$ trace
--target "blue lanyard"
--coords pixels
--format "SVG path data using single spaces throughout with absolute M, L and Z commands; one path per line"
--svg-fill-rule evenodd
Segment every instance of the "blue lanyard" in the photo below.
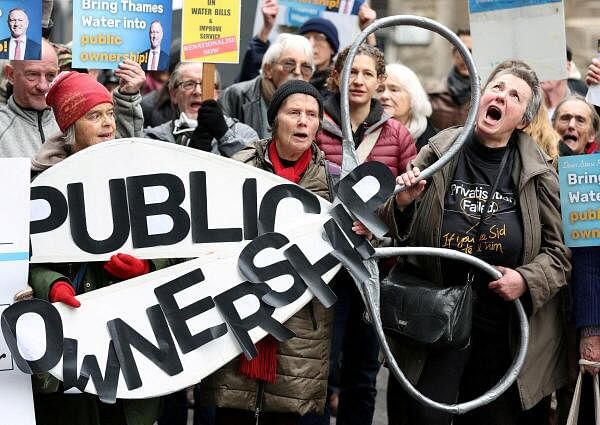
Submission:
M 75 290 L 75 293 L 78 294 L 80 293 L 79 290 L 80 285 L 86 273 L 88 265 L 88 263 L 82 263 L 73 281 L 73 285 Z

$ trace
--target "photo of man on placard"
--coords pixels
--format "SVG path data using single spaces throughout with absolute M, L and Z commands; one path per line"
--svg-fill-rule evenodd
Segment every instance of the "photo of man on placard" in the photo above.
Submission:
M 29 19 L 25 10 L 21 8 L 12 8 L 8 14 L 7 23 L 11 36 L 0 41 L 0 45 L 8 46 L 8 49 L 5 48 L 0 54 L 0 59 L 19 60 L 39 60 L 41 56 L 41 45 L 33 40 L 27 37 L 27 30 L 29 26 Z
M 147 60 L 139 63 L 143 70 L 153 71 L 158 70 L 164 70 L 168 67 L 169 59 L 169 55 L 161 50 L 161 44 L 163 37 L 163 29 L 160 21 L 156 20 L 151 23 L 149 31 L 150 49 L 141 52 L 140 55 L 143 55 L 147 54 Z

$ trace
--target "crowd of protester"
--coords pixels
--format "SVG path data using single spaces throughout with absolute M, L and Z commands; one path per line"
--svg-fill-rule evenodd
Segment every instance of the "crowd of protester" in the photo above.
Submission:
M 311 18 L 294 34 L 283 34 L 269 42 L 278 12 L 277 0 L 264 0 L 262 7 L 263 26 L 248 45 L 236 83 L 224 88 L 216 72 L 213 96 L 202 94 L 202 63 L 179 63 L 179 50 L 173 48 L 168 71 L 144 71 L 138 63 L 126 59 L 115 71 L 72 70 L 70 47 L 42 40 L 40 60 L 13 60 L 5 64 L 0 85 L 0 157 L 31 157 L 32 177 L 91 145 L 121 137 L 145 137 L 232 158 L 288 179 L 331 201 L 342 158 L 342 120 L 349 119 L 359 161 L 381 161 L 408 190 L 390 198 L 380 212 L 390 228 L 391 242 L 401 246 L 442 247 L 464 251 L 460 244 L 475 234 L 474 228 L 505 228 L 500 249 L 489 250 L 478 240 L 470 240 L 473 254 L 497 267 L 503 277 L 493 281 L 479 274 L 474 277 L 475 300 L 472 337 L 468 347 L 434 350 L 412 345 L 392 344 L 395 356 L 410 380 L 425 395 L 439 402 L 454 403 L 475 398 L 496 384 L 511 363 L 518 329 L 508 302 L 520 298 L 529 317 L 530 335 L 527 358 L 516 382 L 497 400 L 468 414 L 452 416 L 415 402 L 391 375 L 388 383 L 387 404 L 389 424 L 565 424 L 580 359 L 600 362 L 600 250 L 596 247 L 570 249 L 565 247 L 560 214 L 560 196 L 557 172 L 559 156 L 596 153 L 600 121 L 597 108 L 584 100 L 587 85 L 600 84 L 600 60 L 592 60 L 584 80 L 573 78 L 572 53 L 567 49 L 566 66 L 570 78 L 542 82 L 527 64 L 515 59 L 500 63 L 485 82 L 474 128 L 461 152 L 429 180 L 416 182 L 420 172 L 447 151 L 460 133 L 470 107 L 470 75 L 461 54 L 452 48 L 453 65 L 444 80 L 425 88 L 417 74 L 404 64 L 386 62 L 384 52 L 372 35 L 357 51 L 352 64 L 346 64 L 350 47 L 340 45 L 337 27 L 325 18 Z M 153 400 L 119 400 L 114 404 L 101 403 L 94 394 L 64 395 L 60 382 L 48 375 L 36 375 L 33 382 L 37 424 L 186 425 L 188 408 L 194 407 L 194 424 L 328 424 L 334 415 L 338 425 L 370 425 L 374 418 L 377 376 L 382 363 L 379 344 L 358 289 L 344 269 L 331 282 L 338 301 L 330 310 L 313 300 L 285 323 L 297 336 L 283 343 L 269 336 L 258 343 L 258 359 L 235 359 L 194 387 Z M 118 253 L 106 262 L 30 266 L 29 290 L 20 291 L 18 300 L 31 296 L 79 308 L 77 295 L 171 265 L 171 259 L 144 260 Z M 410 257 L 395 261 L 394 269 L 412 270 L 439 287 L 463 280 L 473 271 L 452 261 L 428 257 Z M 468 189 L 498 187 L 498 214 L 462 214 L 458 186 Z M 344 65 L 351 67 L 349 86 L 349 117 L 342 116 L 340 105 L 341 76 Z M 376 14 L 365 2 L 358 13 L 361 30 L 374 21 Z M 580 423 L 592 423 L 592 407 L 581 408 Z M 468 29 L 455 32 L 469 50 L 472 42 Z M 586 365 L 586 386 L 599 369 Z M 353 229 L 360 235 L 373 236 L 358 221 Z M 379 264 L 382 276 L 389 272 L 390 262 Z

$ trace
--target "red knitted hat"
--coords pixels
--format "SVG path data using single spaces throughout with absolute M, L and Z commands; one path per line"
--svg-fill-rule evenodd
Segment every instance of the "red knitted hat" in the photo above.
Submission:
M 89 110 L 102 103 L 113 103 L 112 97 L 109 91 L 101 84 L 87 74 L 73 71 L 61 73 L 52 83 L 51 87 L 46 96 L 46 103 L 52 107 L 56 120 L 61 131 L 66 131 L 73 123 L 86 114 Z

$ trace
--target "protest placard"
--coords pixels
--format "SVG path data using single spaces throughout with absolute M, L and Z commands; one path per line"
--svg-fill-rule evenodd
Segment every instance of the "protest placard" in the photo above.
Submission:
M 569 156 L 559 158 L 559 172 L 561 196 L 561 206 L 564 236 L 566 245 L 570 247 L 595 246 L 600 245 L 600 154 Z
M 485 81 L 496 65 L 507 59 L 519 59 L 531 66 L 541 81 L 567 79 L 564 7 L 562 0 L 469 0 L 470 26 L 473 42 L 473 56 L 482 80 Z
M 89 69 L 115 69 L 125 58 L 138 62 L 144 70 L 168 70 L 171 39 L 171 25 L 172 7 L 171 0 L 108 0 L 73 0 L 73 67 Z
M 2 331 L 20 369 L 32 373 L 48 371 L 65 382 L 63 386 L 99 394 L 102 400 L 111 402 L 116 398 L 147 398 L 179 390 L 193 384 L 243 352 L 249 358 L 257 355 L 254 342 L 269 333 L 282 342 L 294 335 L 282 324 L 315 296 L 327 309 L 335 303 L 335 295 L 327 285 L 342 264 L 360 282 L 370 279 L 362 260 L 375 252 L 366 239 L 352 232 L 353 220 L 345 208 L 364 223 L 370 223 L 378 207 L 393 193 L 394 179 L 387 166 L 377 162 L 362 163 L 338 183 L 338 196 L 342 203 L 334 207 L 317 195 L 276 175 L 233 160 L 173 144 L 144 139 L 121 139 L 92 146 L 71 156 L 39 175 L 32 186 L 31 248 L 38 260 L 67 262 L 98 261 L 108 258 L 108 251 L 128 252 L 144 258 L 199 257 L 192 260 L 77 296 L 82 305 L 77 310 L 58 303 L 53 305 L 41 300 L 22 301 L 7 308 L 2 315 Z M 39 318 L 38 323 L 17 331 L 18 320 L 29 314 Z M 109 162 L 111 167 L 98 166 Z M 53 265 L 37 266 L 52 269 Z
M 239 63 L 240 33 L 240 22 L 241 0 L 187 0 L 183 2 L 182 41 L 181 57 L 183 61 L 219 63 Z
M 341 48 L 351 44 L 360 31 L 358 25 L 358 14 L 360 7 L 366 1 L 362 0 L 307 0 L 303 1 L 291 0 L 278 0 L 279 10 L 275 25 L 269 36 L 269 40 L 274 40 L 280 33 L 289 32 L 294 32 L 300 27 L 309 19 L 315 17 L 321 17 L 330 21 L 335 25 L 338 30 L 338 36 Z M 254 24 L 253 34 L 257 34 L 264 23 L 261 10 L 262 6 L 262 0 L 258 0 Z
M 41 0 L 5 0 L 0 3 L 0 59 L 19 60 L 37 60 L 41 58 L 41 9 Z
M 26 288 L 28 275 L 29 193 L 30 160 L 25 158 L 0 158 L 0 195 L 6 208 L 0 208 L 0 313 L 12 304 L 16 293 Z M 29 425 L 35 424 L 35 420 L 30 376 L 18 369 L 4 337 L 0 334 L 0 402 L 2 423 Z

